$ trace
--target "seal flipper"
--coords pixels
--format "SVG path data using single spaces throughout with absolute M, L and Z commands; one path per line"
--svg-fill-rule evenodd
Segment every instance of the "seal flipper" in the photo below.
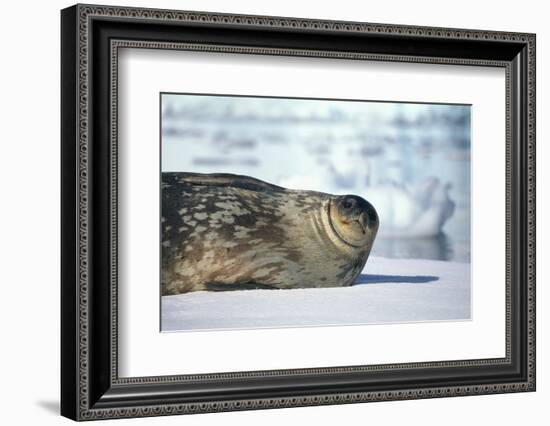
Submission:
M 248 176 L 225 173 L 204 174 L 200 173 L 176 172 L 162 172 L 162 183 L 168 185 L 176 183 L 180 183 L 203 186 L 222 186 L 231 187 L 255 191 L 262 191 L 285 192 L 285 188 Z
M 273 286 L 269 285 L 251 282 L 243 283 L 230 283 L 232 284 L 224 283 L 218 283 L 215 282 L 211 283 L 207 283 L 204 288 L 208 291 L 223 291 L 246 290 L 262 289 L 271 290 L 275 290 L 278 288 Z

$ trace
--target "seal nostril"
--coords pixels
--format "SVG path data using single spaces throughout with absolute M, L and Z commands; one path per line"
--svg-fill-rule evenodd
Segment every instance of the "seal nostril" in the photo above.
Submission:
M 368 228 L 369 222 L 368 217 L 364 212 L 359 215 L 359 216 L 356 220 L 356 221 L 359 225 L 361 228 L 362 234 L 365 235 Z
M 367 213 L 363 212 L 360 216 L 360 221 L 364 229 L 365 229 L 368 227 L 369 223 L 369 218 Z

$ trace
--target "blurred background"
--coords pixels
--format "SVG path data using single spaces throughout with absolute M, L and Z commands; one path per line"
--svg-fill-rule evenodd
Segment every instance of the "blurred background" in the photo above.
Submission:
M 373 255 L 395 258 L 413 258 L 470 262 L 470 105 L 458 105 L 299 99 L 173 94 L 161 94 L 162 171 L 179 171 L 209 173 L 233 173 L 247 175 L 289 188 L 314 190 L 336 194 L 357 194 L 370 201 L 377 209 L 380 219 L 380 229 L 372 251 Z

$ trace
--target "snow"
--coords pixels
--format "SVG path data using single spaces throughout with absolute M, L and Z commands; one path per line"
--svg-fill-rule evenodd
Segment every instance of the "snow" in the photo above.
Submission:
M 250 290 L 219 292 L 198 292 L 162 297 L 161 306 L 161 321 L 162 331 L 179 331 L 293 327 L 412 322 L 470 320 L 470 264 L 444 261 L 371 257 L 362 273 L 352 287 L 279 290 Z

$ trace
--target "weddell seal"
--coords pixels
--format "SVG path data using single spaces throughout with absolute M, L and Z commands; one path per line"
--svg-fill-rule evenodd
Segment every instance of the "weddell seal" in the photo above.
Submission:
M 285 289 L 296 288 L 349 286 L 364 268 L 375 238 L 379 223 L 377 212 L 367 200 L 355 195 L 338 196 L 320 192 L 286 189 L 251 177 L 228 174 L 206 174 L 171 172 L 162 174 L 162 262 L 161 279 L 162 295 L 171 295 L 200 290 L 223 290 L 269 288 Z

